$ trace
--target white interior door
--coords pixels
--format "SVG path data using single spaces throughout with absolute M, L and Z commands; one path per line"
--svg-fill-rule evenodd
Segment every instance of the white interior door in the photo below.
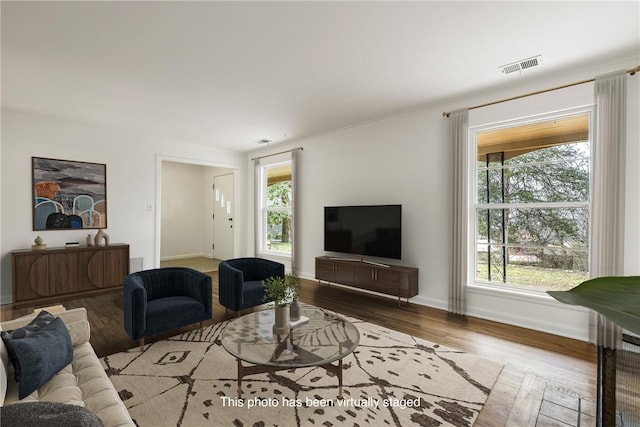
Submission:
M 214 258 L 224 260 L 233 258 L 234 247 L 234 211 L 233 213 L 234 202 L 233 198 L 234 192 L 234 178 L 233 173 L 223 175 L 214 177 L 214 213 L 213 240 L 214 244 L 213 253 Z

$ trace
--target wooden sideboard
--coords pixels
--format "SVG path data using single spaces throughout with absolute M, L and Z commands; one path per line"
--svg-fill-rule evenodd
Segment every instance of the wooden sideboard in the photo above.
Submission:
M 129 273 L 129 244 L 112 244 L 105 246 L 88 246 L 16 250 L 11 252 L 13 303 L 15 308 L 29 305 L 53 303 L 75 298 L 117 291 L 121 289 L 124 279 Z
M 316 280 L 339 284 L 381 293 L 398 297 L 398 305 L 402 298 L 408 299 L 418 294 L 418 268 L 391 265 L 381 266 L 357 260 L 354 261 L 322 256 L 316 258 Z

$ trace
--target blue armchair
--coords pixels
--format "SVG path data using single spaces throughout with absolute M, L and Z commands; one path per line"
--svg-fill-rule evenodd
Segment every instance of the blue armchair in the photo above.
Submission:
M 224 261 L 219 264 L 219 303 L 226 308 L 226 314 L 230 309 L 239 313 L 242 310 L 262 304 L 269 301 L 263 300 L 264 292 L 262 281 L 271 277 L 284 277 L 285 273 L 284 265 L 280 263 L 265 259 L 259 258 L 238 258 Z
M 210 276 L 192 269 L 176 267 L 147 270 L 133 273 L 126 277 L 124 283 L 124 325 L 129 336 L 134 340 L 139 340 L 141 350 L 144 345 L 144 338 L 153 335 L 185 326 L 199 321 L 202 328 L 202 321 L 212 319 L 212 280 Z

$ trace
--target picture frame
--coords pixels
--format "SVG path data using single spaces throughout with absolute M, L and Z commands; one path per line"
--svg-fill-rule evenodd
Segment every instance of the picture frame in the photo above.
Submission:
M 107 228 L 107 203 L 106 164 L 37 157 L 32 157 L 32 197 L 33 231 L 50 230 L 91 229 L 102 229 Z

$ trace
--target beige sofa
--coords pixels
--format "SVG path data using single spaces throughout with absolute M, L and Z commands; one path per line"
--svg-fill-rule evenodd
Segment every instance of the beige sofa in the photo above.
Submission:
M 72 362 L 60 371 L 39 389 L 23 399 L 18 401 L 18 387 L 13 374 L 13 368 L 8 359 L 7 349 L 4 343 L 0 339 L 0 355 L 2 362 L 0 369 L 0 403 L 4 406 L 16 403 L 39 401 L 57 402 L 82 406 L 97 415 L 105 426 L 135 426 L 126 408 L 104 370 L 89 341 L 90 333 L 90 328 L 85 308 L 78 308 L 55 314 L 63 320 L 69 332 L 73 349 L 73 355 Z M 1 323 L 2 330 L 13 330 L 27 325 L 36 315 L 21 318 Z

